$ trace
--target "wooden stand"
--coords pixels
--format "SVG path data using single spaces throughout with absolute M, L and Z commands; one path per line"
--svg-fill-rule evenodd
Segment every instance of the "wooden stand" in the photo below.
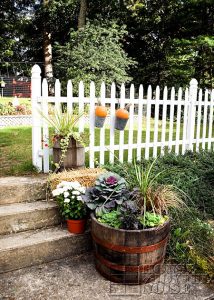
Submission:
M 81 168 L 85 166 L 85 151 L 84 146 L 83 146 L 79 143 L 72 137 L 71 136 L 70 140 L 66 154 L 61 167 L 60 170 L 65 169 L 74 169 Z M 58 138 L 58 140 L 54 142 L 53 149 L 53 159 L 54 163 L 59 163 L 62 154 L 61 150 L 60 141 Z

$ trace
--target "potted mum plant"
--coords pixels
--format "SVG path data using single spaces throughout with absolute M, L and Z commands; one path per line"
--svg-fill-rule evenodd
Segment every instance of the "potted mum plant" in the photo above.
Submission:
M 62 216 L 67 222 L 67 225 L 69 232 L 79 234 L 84 232 L 86 224 L 87 218 L 87 211 L 86 206 L 82 198 L 85 192 L 85 187 L 81 186 L 80 182 L 75 181 L 71 182 L 63 181 L 59 184 L 58 184 L 56 189 L 52 191 L 52 193 L 58 203 L 60 212 Z
M 85 164 L 85 150 L 84 150 L 86 135 L 80 134 L 77 130 L 77 124 L 83 114 L 79 114 L 74 112 L 71 113 L 67 111 L 63 112 L 59 109 L 55 109 L 52 114 L 47 116 L 40 112 L 43 117 L 54 130 L 53 141 L 53 162 L 56 168 L 55 172 L 56 171 L 64 169 L 74 169 L 83 167 Z
M 168 208 L 182 206 L 182 201 L 176 191 L 170 186 L 158 186 L 156 182 L 157 175 L 153 177 L 151 173 L 153 163 L 149 168 L 145 170 L 135 164 L 135 174 L 137 185 L 134 190 L 129 190 L 127 182 L 117 174 L 107 173 L 99 177 L 93 187 L 87 190 L 83 198 L 87 206 L 93 211 L 91 215 L 91 231 L 94 244 L 95 260 L 96 268 L 103 276 L 112 281 L 127 284 L 138 284 L 150 282 L 160 275 L 162 270 L 170 228 L 170 222 L 168 214 Z

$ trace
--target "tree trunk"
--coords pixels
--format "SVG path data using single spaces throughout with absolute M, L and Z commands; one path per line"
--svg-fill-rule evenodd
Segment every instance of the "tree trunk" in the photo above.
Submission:
M 44 63 L 45 77 L 46 77 L 49 84 L 49 91 L 52 95 L 53 91 L 53 74 L 52 55 L 52 49 L 51 38 L 51 34 L 47 28 L 45 18 L 44 18 L 43 37 L 43 47 Z M 49 0 L 43 0 L 43 5 L 45 9 L 49 3 Z
M 83 29 L 85 27 L 86 23 L 86 19 L 87 5 L 87 0 L 80 0 L 80 9 L 78 19 L 78 30 Z

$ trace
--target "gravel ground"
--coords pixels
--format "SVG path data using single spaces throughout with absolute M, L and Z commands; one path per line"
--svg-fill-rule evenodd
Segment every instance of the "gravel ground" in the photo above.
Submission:
M 3 274 L 0 275 L 0 300 L 49 300 L 85 300 L 89 299 L 110 300 L 108 299 L 118 300 L 120 299 L 129 300 L 133 299 L 138 300 L 193 300 L 214 300 L 214 285 L 202 283 L 202 277 L 198 278 L 194 277 L 183 271 L 175 265 L 165 265 L 166 271 L 161 277 L 152 283 L 139 286 L 125 286 L 109 282 L 99 275 L 94 268 L 93 255 L 91 253 L 56 261 L 46 264 L 31 267 Z

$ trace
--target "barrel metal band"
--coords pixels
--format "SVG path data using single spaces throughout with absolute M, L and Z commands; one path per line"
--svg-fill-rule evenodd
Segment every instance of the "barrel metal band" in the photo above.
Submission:
M 100 239 L 92 233 L 93 240 L 98 244 L 108 249 L 119 252 L 126 253 L 146 253 L 151 252 L 160 248 L 167 243 L 168 237 L 168 235 L 162 240 L 158 243 L 151 245 L 138 247 L 126 246 L 112 244 L 108 242 L 104 241 Z
M 119 265 L 111 262 L 107 260 L 103 257 L 97 253 L 95 253 L 95 257 L 99 260 L 100 263 L 108 267 L 108 268 L 120 271 L 127 272 L 144 272 L 149 270 L 153 267 L 157 265 L 162 263 L 164 259 L 164 257 L 162 257 L 158 260 L 151 264 L 146 264 L 137 266 L 133 266 L 127 265 L 129 266 L 123 265 Z

